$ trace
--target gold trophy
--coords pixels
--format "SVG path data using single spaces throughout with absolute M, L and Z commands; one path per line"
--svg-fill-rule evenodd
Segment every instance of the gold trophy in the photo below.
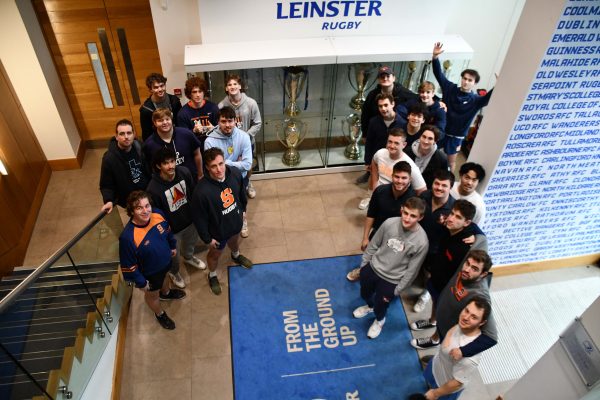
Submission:
M 276 125 L 276 131 L 279 141 L 283 144 L 286 149 L 283 154 L 282 161 L 285 165 L 292 167 L 298 165 L 301 160 L 300 154 L 297 149 L 304 139 L 308 131 L 306 123 L 297 118 L 301 111 L 297 104 L 297 100 L 306 83 L 308 71 L 305 67 L 299 66 L 284 67 L 284 88 L 285 94 L 288 99 L 288 104 L 284 109 L 284 113 L 286 117 L 283 122 Z
M 342 127 L 345 137 L 349 139 L 350 143 L 345 149 L 344 153 L 345 157 L 351 160 L 358 160 L 360 157 L 360 147 L 357 145 L 362 135 L 361 128 L 361 119 L 360 114 L 352 113 L 342 120 Z
M 377 64 L 373 63 L 357 63 L 348 65 L 348 79 L 352 88 L 358 92 L 350 100 L 349 105 L 355 112 L 342 119 L 342 128 L 344 135 L 350 142 L 344 151 L 345 157 L 351 160 L 358 160 L 360 157 L 360 148 L 358 145 L 362 135 L 361 128 L 361 113 L 362 107 L 365 101 L 365 97 L 364 93 L 370 89 L 376 81 Z

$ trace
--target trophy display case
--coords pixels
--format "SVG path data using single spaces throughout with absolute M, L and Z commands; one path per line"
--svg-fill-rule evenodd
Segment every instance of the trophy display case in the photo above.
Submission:
M 431 70 L 430 61 L 406 61 L 402 62 L 369 62 L 321 65 L 299 65 L 280 67 L 241 69 L 192 73 L 187 75 L 201 76 L 208 82 L 211 102 L 219 103 L 226 95 L 225 91 L 226 77 L 230 74 L 238 74 L 243 80 L 242 92 L 257 101 L 261 113 L 262 123 L 261 131 L 257 134 L 253 166 L 255 174 L 335 167 L 352 167 L 357 168 L 363 164 L 364 150 L 364 140 L 360 125 L 361 107 L 368 93 L 377 86 L 377 69 L 384 65 L 392 68 L 397 82 L 415 92 L 422 81 L 427 80 L 433 81 L 441 98 L 441 93 Z M 445 60 L 443 64 L 444 72 L 451 81 L 458 82 L 460 71 L 468 65 L 468 60 Z

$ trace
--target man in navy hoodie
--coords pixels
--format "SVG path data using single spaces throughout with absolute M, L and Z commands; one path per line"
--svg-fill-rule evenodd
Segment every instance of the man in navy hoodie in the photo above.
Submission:
M 204 162 L 208 174 L 197 184 L 192 197 L 193 220 L 200 237 L 204 242 L 209 244 L 209 250 L 207 256 L 207 262 L 209 270 L 208 281 L 212 292 L 216 295 L 220 295 L 221 289 L 216 270 L 221 255 L 226 245 L 231 249 L 231 259 L 246 269 L 252 268 L 253 263 L 239 252 L 239 239 L 243 221 L 243 214 L 246 208 L 247 200 L 241 174 L 237 168 L 226 165 L 223 151 L 217 147 L 207 149 L 204 153 Z
M 441 42 L 435 43 L 432 55 L 432 67 L 434 75 L 442 90 L 443 96 L 443 100 L 447 106 L 447 114 L 446 135 L 440 144 L 448 156 L 448 161 L 451 171 L 453 172 L 456 160 L 457 154 L 472 122 L 479 110 L 487 105 L 491 97 L 493 89 L 488 92 L 485 96 L 480 96 L 473 92 L 474 85 L 480 81 L 480 75 L 476 70 L 470 69 L 463 70 L 461 74 L 461 82 L 459 86 L 448 80 L 443 73 L 438 57 L 443 51 Z
M 195 245 L 198 241 L 198 236 L 192 220 L 191 199 L 195 184 L 195 180 L 185 166 L 176 166 L 176 154 L 171 148 L 163 147 L 156 153 L 152 164 L 154 171 L 152 178 L 147 188 L 147 192 L 151 195 L 153 205 L 159 208 L 163 211 L 177 242 L 177 253 L 173 258 L 171 268 L 168 275 L 173 283 L 180 288 L 185 288 L 184 280 L 180 273 L 180 254 L 183 255 L 184 263 L 198 269 L 205 270 L 206 266 L 201 260 L 194 256 Z

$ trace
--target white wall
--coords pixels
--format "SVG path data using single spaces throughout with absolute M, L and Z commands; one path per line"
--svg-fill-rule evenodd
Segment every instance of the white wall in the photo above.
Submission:
M 44 42 L 43 46 L 46 50 L 46 55 L 37 55 L 24 21 L 36 21 L 30 2 L 19 2 L 20 6 L 24 9 L 25 17 L 21 16 L 14 0 L 4 0 L 0 4 L 0 58 L 21 104 L 45 155 L 48 160 L 69 159 L 75 158 L 81 140 L 68 106 L 64 93 Z M 34 34 L 34 40 L 38 45 L 42 39 L 37 22 L 29 22 L 29 26 L 37 26 L 39 35 Z
M 152 15 L 163 73 L 168 78 L 167 87 L 171 94 L 173 88 L 183 88 L 187 78 L 184 67 L 184 45 L 195 44 L 202 42 L 197 0 L 150 0 Z M 181 101 L 187 101 L 184 94 Z
M 206 17 L 208 26 L 218 30 L 227 39 L 234 38 L 238 41 L 266 39 L 280 39 L 288 37 L 322 37 L 340 35 L 335 31 L 326 32 L 312 26 L 316 22 L 305 19 L 298 19 L 293 22 L 300 27 L 286 25 L 282 27 L 271 11 L 264 13 L 265 1 L 251 2 L 200 0 L 180 1 L 150 0 L 163 71 L 169 79 L 168 87 L 182 87 L 186 77 L 183 65 L 183 49 L 185 45 L 207 43 L 214 43 L 217 39 L 207 27 L 199 25 Z M 494 73 L 499 71 L 525 0 L 495 0 L 491 1 L 457 0 L 442 2 L 405 0 L 398 1 L 382 0 L 388 11 L 385 17 L 395 22 L 388 24 L 372 24 L 368 30 L 361 29 L 344 35 L 374 36 L 387 33 L 397 35 L 409 32 L 413 34 L 425 33 L 456 34 L 463 36 L 475 51 L 470 66 L 479 70 L 482 77 L 479 87 L 492 87 L 495 82 Z M 276 2 L 268 0 L 268 10 L 273 9 Z M 423 17 L 419 19 L 413 15 L 416 9 Z M 236 28 L 244 22 L 249 26 L 244 29 Z M 167 11 L 160 6 L 168 3 Z M 243 18 L 242 22 L 236 22 L 236 18 Z
M 548 351 L 504 396 L 504 400 L 547 399 L 574 400 L 581 399 L 588 395 L 588 391 L 560 343 L 556 342 Z M 600 346 L 600 321 L 598 317 L 600 313 L 600 297 L 581 315 L 581 321 L 591 339 L 595 342 L 596 346 Z M 591 395 L 585 399 L 599 399 Z M 528 338 L 524 340 L 535 340 L 535 338 Z M 599 392 L 597 386 L 596 396 Z

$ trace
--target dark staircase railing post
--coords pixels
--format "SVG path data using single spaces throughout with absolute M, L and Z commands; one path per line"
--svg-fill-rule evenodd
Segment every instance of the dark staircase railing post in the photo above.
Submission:
M 112 337 L 112 333 L 109 328 L 106 321 L 105 320 L 103 315 L 99 309 L 95 300 L 91 293 L 89 291 L 88 287 L 78 269 L 72 257 L 71 256 L 69 251 L 66 252 L 66 253 L 71 263 L 79 278 L 83 285 L 83 286 L 96 310 L 96 311 L 100 317 L 110 336 L 111 335 Z

